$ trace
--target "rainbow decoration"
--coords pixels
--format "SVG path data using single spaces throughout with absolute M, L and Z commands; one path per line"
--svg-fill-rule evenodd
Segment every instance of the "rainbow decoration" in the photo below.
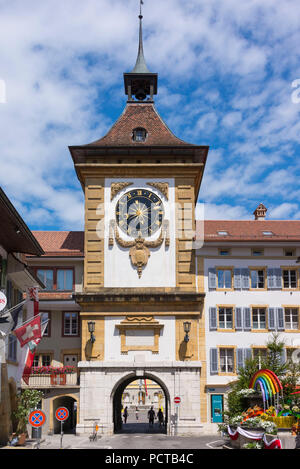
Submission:
M 268 369 L 261 369 L 254 374 L 249 384 L 249 388 L 256 389 L 260 389 L 262 394 L 264 405 L 264 409 L 266 403 L 268 407 L 268 403 L 272 404 L 272 397 L 276 405 L 276 397 L 278 404 L 279 395 L 283 389 L 282 385 L 279 379 L 275 373 Z

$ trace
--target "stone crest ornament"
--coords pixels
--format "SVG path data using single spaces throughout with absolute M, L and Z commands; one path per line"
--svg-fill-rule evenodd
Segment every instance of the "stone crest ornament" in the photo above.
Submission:
M 167 200 L 169 199 L 169 184 L 166 182 L 147 182 L 147 185 L 151 186 L 155 188 L 164 195 Z
M 160 247 L 165 240 L 166 247 L 170 245 L 169 232 L 169 220 L 164 220 L 162 224 L 161 231 L 159 236 L 156 240 L 150 241 L 147 240 L 141 236 L 129 241 L 124 240 L 120 237 L 117 224 L 115 220 L 111 220 L 110 225 L 109 246 L 113 246 L 114 242 L 114 238 L 119 246 L 126 248 L 130 248 L 129 255 L 132 265 L 137 268 L 139 278 L 141 278 L 143 268 L 145 268 L 148 262 L 150 255 L 150 248 L 154 249 Z
M 133 184 L 132 182 L 119 182 L 117 183 L 112 183 L 111 186 L 111 202 L 113 199 L 119 192 Z

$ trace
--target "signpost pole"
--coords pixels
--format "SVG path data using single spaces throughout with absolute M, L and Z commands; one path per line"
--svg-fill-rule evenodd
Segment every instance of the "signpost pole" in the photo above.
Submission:
M 181 398 L 178 396 L 177 395 L 174 399 L 175 409 L 175 413 L 174 417 L 175 419 L 174 431 L 174 435 L 177 436 L 178 434 L 178 411 L 179 405 L 181 401 Z
M 60 445 L 60 449 L 62 449 L 63 434 L 63 423 L 65 422 L 61 421 L 61 436 Z

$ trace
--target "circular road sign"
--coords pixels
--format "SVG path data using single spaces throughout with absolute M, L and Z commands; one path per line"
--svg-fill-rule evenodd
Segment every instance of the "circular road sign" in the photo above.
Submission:
M 176 404 L 180 404 L 181 400 L 182 399 L 178 396 L 174 398 L 174 403 Z
M 46 421 L 46 417 L 45 413 L 41 410 L 38 409 L 31 412 L 30 411 L 29 418 L 29 423 L 32 427 L 37 428 L 38 428 L 44 425 Z
M 56 410 L 55 415 L 55 416 L 57 420 L 62 422 L 69 418 L 69 412 L 67 408 L 63 407 L 60 407 Z
M 4 310 L 5 306 L 6 308 L 7 303 L 7 299 L 4 293 L 0 291 L 0 311 Z

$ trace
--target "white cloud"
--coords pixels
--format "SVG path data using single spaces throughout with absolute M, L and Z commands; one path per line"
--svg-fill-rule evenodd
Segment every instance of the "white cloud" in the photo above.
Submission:
M 170 128 L 180 137 L 196 143 L 208 144 L 214 149 L 210 151 L 200 196 L 209 202 L 209 213 L 217 215 L 224 209 L 231 216 L 246 217 L 246 200 L 264 197 L 281 197 L 273 206 L 280 206 L 294 203 L 292 199 L 299 189 L 299 176 L 295 170 L 297 152 L 292 145 L 298 145 L 300 133 L 299 105 L 291 103 L 291 80 L 300 78 L 299 49 L 300 3 L 296 0 L 288 0 L 274 4 L 274 0 L 227 0 L 223 2 L 212 0 L 183 2 L 179 0 L 144 0 L 144 51 L 150 71 L 159 73 L 159 96 L 157 101 Z M 0 62 L 1 66 L 0 79 L 5 80 L 7 104 L 0 104 L 0 183 L 19 207 L 26 221 L 41 229 L 43 224 L 76 229 L 82 226 L 83 196 L 67 146 L 88 143 L 104 135 L 121 112 L 125 102 L 121 73 L 133 69 L 137 51 L 138 21 L 138 2 L 134 0 L 88 0 L 79 3 L 72 0 L 44 2 L 33 0 L 0 0 Z M 287 158 L 286 168 L 280 167 Z

